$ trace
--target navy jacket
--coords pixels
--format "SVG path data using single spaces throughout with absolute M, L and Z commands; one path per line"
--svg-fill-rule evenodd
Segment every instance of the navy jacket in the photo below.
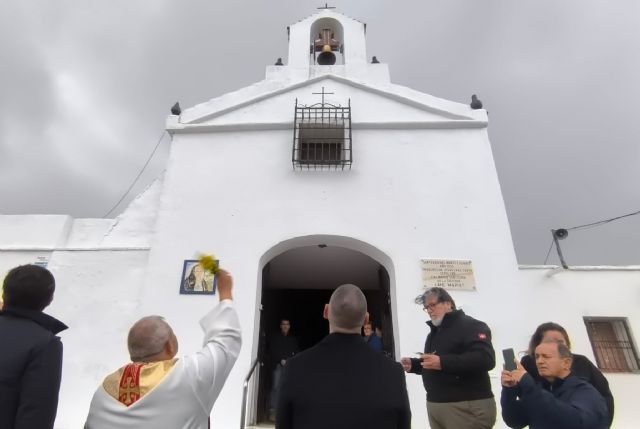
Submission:
M 349 334 L 331 333 L 315 346 L 300 353 L 289 360 L 284 368 L 277 405 L 276 429 L 409 429 L 412 422 L 404 372 L 400 364 L 371 349 L 359 334 Z
M 600 370 L 585 356 L 577 354 L 573 354 L 571 371 L 572 375 L 582 378 L 594 386 L 599 393 L 603 396 L 606 402 L 609 414 L 608 419 L 610 427 L 612 422 L 614 413 L 614 400 L 607 380 Z M 527 371 L 531 375 L 538 381 L 542 380 L 538 373 L 534 357 L 530 355 L 524 355 L 521 360 L 521 364 Z
M 518 429 L 528 426 L 532 429 L 608 429 L 608 413 L 604 399 L 591 384 L 576 376 L 570 375 L 563 379 L 556 379 L 552 385 L 545 380 L 537 383 L 527 372 L 516 386 L 511 388 L 503 387 L 501 397 L 502 415 L 505 422 L 509 427 Z
M 61 379 L 62 355 L 62 342 L 54 335 L 68 327 L 53 317 L 37 311 L 8 307 L 0 312 L 0 342 L 2 349 L 0 353 L 0 429 L 49 429 L 53 427 L 57 409 L 59 388 Z
M 383 350 L 383 346 L 382 341 L 375 333 L 371 333 L 371 334 L 368 339 L 365 340 L 367 344 L 371 349 L 375 351 L 382 352 Z
M 431 330 L 426 339 L 424 353 L 434 353 L 440 356 L 441 370 L 422 369 L 420 359 L 413 358 L 411 372 L 422 375 L 424 387 L 427 393 L 427 401 L 439 403 L 467 401 L 494 398 L 488 372 L 495 367 L 495 355 L 491 340 L 491 331 L 486 324 L 467 315 L 461 309 L 446 313 L 440 326 L 435 327 L 430 320 L 427 323 Z

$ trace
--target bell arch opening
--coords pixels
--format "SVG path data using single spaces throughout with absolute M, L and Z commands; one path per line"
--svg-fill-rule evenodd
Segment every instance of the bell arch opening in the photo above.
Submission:
M 311 25 L 310 34 L 310 65 L 340 65 L 344 64 L 344 32 L 342 24 L 337 20 L 333 18 L 320 18 Z

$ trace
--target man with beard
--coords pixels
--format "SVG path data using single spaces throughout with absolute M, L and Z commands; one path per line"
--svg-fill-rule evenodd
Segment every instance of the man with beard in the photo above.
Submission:
M 493 428 L 496 418 L 496 405 L 492 391 L 488 373 L 495 365 L 495 354 L 491 342 L 491 331 L 485 323 L 468 316 L 461 310 L 456 309 L 455 302 L 445 289 L 434 287 L 417 297 L 415 302 L 421 305 L 430 318 L 427 323 L 430 329 L 425 345 L 423 354 L 418 358 L 402 357 L 401 362 L 405 371 L 422 375 L 424 387 L 427 393 L 427 409 L 430 427 L 434 429 L 464 429 Z

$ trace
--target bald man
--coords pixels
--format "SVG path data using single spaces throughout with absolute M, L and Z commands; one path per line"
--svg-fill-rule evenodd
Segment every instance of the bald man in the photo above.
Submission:
M 132 362 L 107 376 L 94 395 L 84 429 L 130 428 L 143 429 L 169 428 L 174 429 L 207 429 L 211 410 L 238 356 L 241 345 L 241 333 L 238 317 L 232 305 L 232 278 L 228 272 L 221 269 L 217 275 L 217 284 L 220 303 L 201 319 L 200 324 L 204 331 L 204 345 L 197 353 L 177 359 L 178 341 L 171 328 L 161 316 L 150 316 L 142 318 L 131 327 L 128 337 L 128 348 Z
M 379 429 L 404 429 L 410 427 L 411 415 L 406 388 L 404 372 L 401 365 L 368 347 L 359 332 L 369 318 L 365 296 L 356 285 L 342 285 L 333 292 L 329 303 L 325 305 L 323 316 L 329 321 L 330 334 L 314 347 L 300 353 L 288 361 L 283 373 L 277 406 L 276 429 L 351 429 L 356 428 Z

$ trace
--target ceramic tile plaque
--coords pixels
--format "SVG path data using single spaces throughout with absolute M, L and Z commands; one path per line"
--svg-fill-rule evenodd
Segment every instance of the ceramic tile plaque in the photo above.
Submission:
M 198 260 L 184 260 L 183 268 L 180 286 L 180 294 L 216 294 L 216 277 L 208 271 L 200 264 Z

